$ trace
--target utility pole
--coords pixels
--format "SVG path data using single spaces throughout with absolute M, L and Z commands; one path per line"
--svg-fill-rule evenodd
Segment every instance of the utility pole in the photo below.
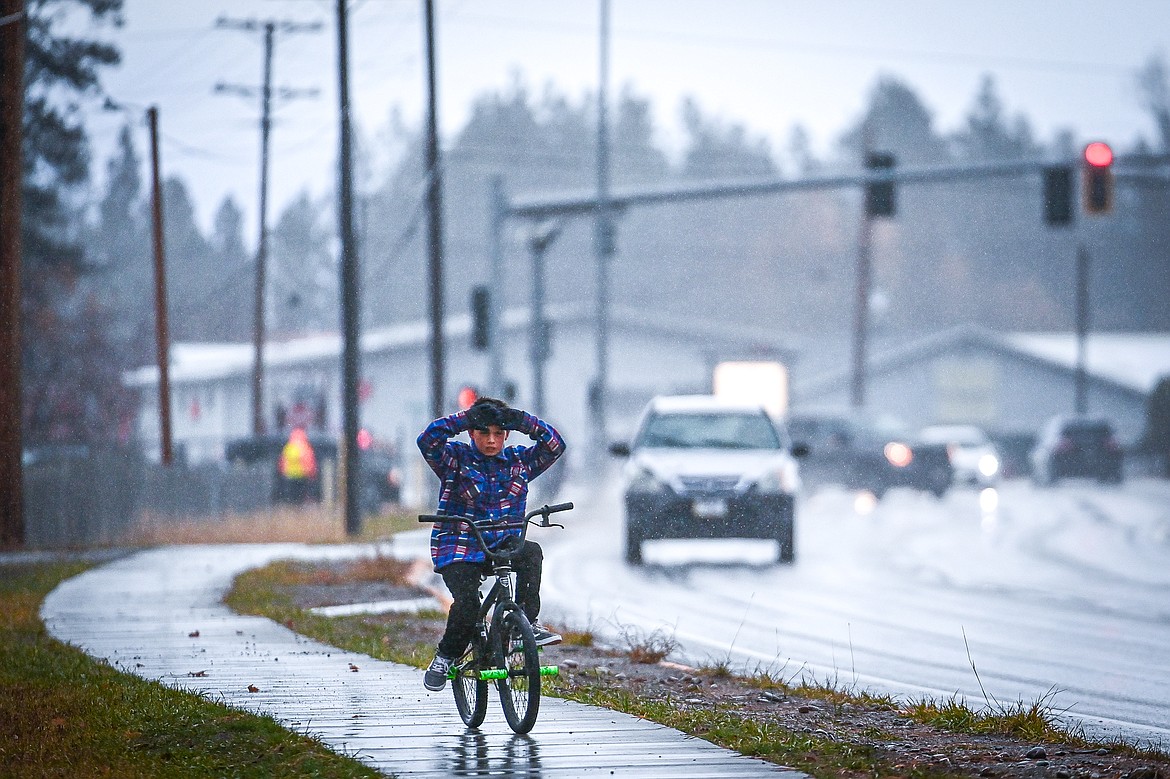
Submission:
M 1086 414 L 1088 410 L 1087 383 L 1087 335 L 1089 327 L 1089 272 L 1090 262 L 1089 253 L 1083 242 L 1078 243 L 1076 258 L 1076 355 L 1075 382 L 1075 413 Z
M 859 411 L 865 404 L 867 346 L 869 318 L 869 300 L 872 283 L 872 242 L 873 220 L 863 202 L 857 249 L 856 278 L 851 388 L 851 406 Z
M 530 329 L 530 355 L 533 385 L 533 413 L 542 416 L 548 413 L 545 398 L 545 365 L 550 355 L 551 327 L 545 316 L 545 253 L 560 234 L 562 223 L 558 220 L 535 225 L 527 240 L 532 257 L 532 303 Z
M 340 276 L 343 341 L 342 376 L 343 438 L 341 446 L 342 460 L 342 481 L 344 488 L 344 510 L 346 533 L 352 536 L 360 533 L 362 526 L 361 508 L 359 503 L 360 487 L 360 451 L 356 445 L 359 430 L 358 385 L 360 377 L 360 324 L 358 255 L 354 238 L 352 191 L 352 156 L 348 72 L 348 33 L 347 0 L 337 0 L 339 100 L 339 225 L 341 248 Z
M 263 81 L 259 90 L 249 86 L 218 83 L 215 89 L 216 93 L 231 93 L 253 98 L 258 91 L 261 99 L 261 139 L 259 201 L 258 210 L 259 232 L 257 251 L 254 300 L 252 395 L 252 428 L 254 436 L 262 434 L 266 427 L 263 414 L 263 348 L 266 338 L 266 280 L 268 247 L 267 214 L 267 198 L 269 163 L 269 142 L 271 126 L 272 78 L 272 66 L 275 34 L 278 28 L 284 33 L 321 31 L 322 26 L 319 22 L 305 23 L 269 20 L 262 22 L 254 19 L 238 20 L 221 17 L 216 22 L 216 28 L 241 30 L 249 32 L 264 31 L 264 45 Z M 317 89 L 297 90 L 283 88 L 279 96 L 283 99 L 317 95 Z
M 595 428 L 592 440 L 598 449 L 595 453 L 596 462 L 600 465 L 607 440 L 607 427 L 606 412 L 608 387 L 609 337 L 609 268 L 615 249 L 615 234 L 610 202 L 608 121 L 607 116 L 607 89 L 609 74 L 608 50 L 609 46 L 609 0 L 600 0 L 600 34 L 597 143 L 597 205 L 594 242 L 597 265 L 596 334 L 596 373 L 589 390 L 589 409 Z
M 444 311 L 443 298 L 443 253 L 441 172 L 439 162 L 437 115 L 434 17 L 433 0 L 424 0 L 425 28 L 425 45 L 427 64 L 427 91 L 428 103 L 426 153 L 426 166 L 428 190 L 428 215 L 429 281 L 431 318 L 432 418 L 442 417 L 445 409 L 445 354 L 442 324 Z M 497 301 L 492 301 L 492 306 L 498 305 Z
M 503 237 L 501 232 L 507 200 L 502 176 L 497 174 L 490 178 L 489 187 L 492 227 L 489 246 L 490 276 L 488 287 L 489 293 L 489 301 L 486 312 L 487 316 L 488 346 L 488 375 L 486 393 L 494 397 L 501 397 L 503 388 L 502 367 L 503 344 L 501 343 L 499 314 L 500 308 L 496 303 L 504 301 L 505 293 L 503 286 Z
M 164 232 L 158 125 L 158 109 L 152 105 L 147 113 L 150 134 L 151 154 L 151 196 L 152 236 L 155 284 L 156 356 L 159 373 L 158 397 L 160 425 L 161 461 L 164 466 L 170 466 L 173 461 L 171 410 L 169 376 L 169 332 L 166 288 Z
M 23 501 L 22 444 L 22 383 L 20 302 L 21 298 L 22 130 L 23 105 L 24 41 L 25 32 L 23 0 L 0 0 L 0 87 L 0 486 L 0 548 L 22 547 L 25 540 Z

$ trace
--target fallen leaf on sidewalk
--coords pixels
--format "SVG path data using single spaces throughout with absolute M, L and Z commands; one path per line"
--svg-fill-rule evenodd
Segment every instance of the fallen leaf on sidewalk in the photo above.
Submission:
M 255 693 L 260 691 L 260 688 L 259 688 L 254 685 L 250 684 L 247 688 L 247 690 L 251 693 Z
M 349 670 L 352 672 L 357 672 L 359 671 L 359 667 L 352 663 L 349 663 Z

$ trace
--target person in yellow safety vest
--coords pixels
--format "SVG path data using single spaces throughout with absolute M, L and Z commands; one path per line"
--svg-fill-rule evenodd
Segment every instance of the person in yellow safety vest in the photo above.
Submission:
M 314 451 L 303 428 L 295 428 L 290 435 L 289 439 L 283 448 L 278 463 L 278 474 L 285 486 L 284 493 L 289 503 L 303 503 L 311 498 L 310 484 L 318 478 L 318 468 Z

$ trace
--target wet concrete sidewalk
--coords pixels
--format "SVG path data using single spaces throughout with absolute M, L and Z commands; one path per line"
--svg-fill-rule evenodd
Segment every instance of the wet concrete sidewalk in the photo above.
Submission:
M 493 689 L 487 719 L 479 730 L 467 730 L 458 717 L 449 688 L 438 694 L 423 690 L 421 670 L 343 651 L 305 638 L 267 619 L 237 615 L 219 603 L 236 573 L 281 558 L 351 557 L 371 550 L 367 547 L 315 547 L 283 544 L 169 547 L 137 553 L 101 566 L 63 583 L 46 598 L 41 614 L 50 633 L 125 671 L 169 685 L 204 693 L 231 706 L 269 715 L 291 729 L 313 734 L 338 751 L 360 759 L 385 773 L 405 777 L 585 777 L 594 775 L 636 777 L 802 777 L 806 775 L 732 752 L 662 726 L 609 710 L 543 697 L 539 720 L 530 735 L 515 735 L 506 726 Z

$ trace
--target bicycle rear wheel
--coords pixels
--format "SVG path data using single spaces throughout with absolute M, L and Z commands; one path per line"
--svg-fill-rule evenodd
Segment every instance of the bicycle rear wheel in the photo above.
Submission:
M 506 676 L 497 680 L 497 686 L 504 715 L 511 729 L 518 733 L 528 733 L 535 724 L 539 708 L 541 679 L 538 650 L 531 626 L 527 618 L 519 608 L 512 607 L 496 613 L 493 621 L 492 640 L 492 655 L 506 672 Z
M 482 664 L 479 660 L 483 651 L 482 646 L 476 646 L 455 666 L 452 681 L 452 687 L 458 712 L 466 726 L 472 728 L 478 727 L 484 721 L 487 708 L 487 697 L 488 684 L 486 680 L 481 679 L 480 670 Z

